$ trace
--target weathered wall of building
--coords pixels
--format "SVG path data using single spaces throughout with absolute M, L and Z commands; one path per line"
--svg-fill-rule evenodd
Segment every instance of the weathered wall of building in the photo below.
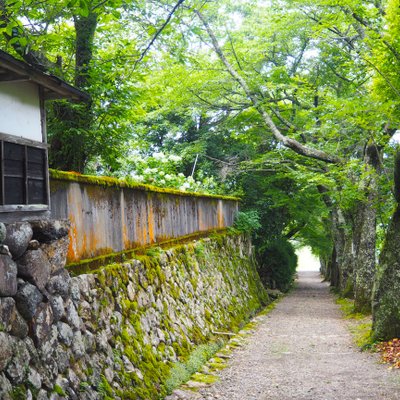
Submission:
M 200 195 L 142 185 L 129 185 L 115 179 L 86 177 L 67 173 L 53 172 L 51 182 L 51 205 L 53 218 L 71 220 L 70 243 L 67 259 L 72 262 L 114 252 L 118 252 L 154 243 L 195 233 L 219 229 L 231 226 L 238 208 L 238 201 L 234 198 Z
M 244 237 L 235 235 L 221 235 L 165 250 L 150 249 L 147 256 L 103 268 L 93 273 L 72 277 L 63 267 L 68 246 L 67 225 L 61 222 L 49 223 L 9 224 L 5 241 L 11 252 L 1 246 L 0 264 L 0 399 L 143 399 L 159 399 L 165 395 L 165 382 L 172 363 L 185 356 L 197 344 L 209 341 L 215 331 L 235 329 L 268 299 L 256 271 L 249 242 Z
M 43 140 L 42 134 L 41 115 L 40 109 L 39 88 L 37 84 L 28 81 L 24 82 L 11 81 L 7 82 L 0 82 L 0 108 L 2 111 L 0 114 L 0 132 L 4 134 L 13 135 L 40 142 Z

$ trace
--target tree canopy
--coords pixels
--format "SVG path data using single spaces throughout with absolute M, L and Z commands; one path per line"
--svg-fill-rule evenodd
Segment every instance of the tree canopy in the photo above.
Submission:
M 398 140 L 400 93 L 399 65 L 400 61 L 400 0 L 243 0 L 201 1 L 197 0 L 161 1 L 88 0 L 38 1 L 0 0 L 0 47 L 46 71 L 60 76 L 91 94 L 91 101 L 83 105 L 66 102 L 55 102 L 48 106 L 49 122 L 50 160 L 53 167 L 81 172 L 114 175 L 182 189 L 233 193 L 243 195 L 243 210 L 257 213 L 260 225 L 255 234 L 260 247 L 281 239 L 296 239 L 311 246 L 322 261 L 324 272 L 333 284 L 345 292 L 354 294 L 358 309 L 370 309 L 377 257 L 382 249 L 392 211 L 400 196 L 392 176 Z

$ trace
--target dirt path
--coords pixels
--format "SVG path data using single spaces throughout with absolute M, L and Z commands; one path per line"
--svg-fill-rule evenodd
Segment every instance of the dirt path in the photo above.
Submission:
M 321 400 L 353 400 L 360 399 L 389 400 L 400 399 L 400 371 L 390 371 L 386 366 L 378 364 L 376 355 L 361 352 L 353 346 L 351 336 L 326 283 L 322 283 L 318 272 L 301 272 L 296 289 L 281 301 L 271 313 L 264 317 L 255 334 L 248 339 L 248 344 L 234 353 L 229 367 L 220 372 L 221 381 L 209 388 L 201 390 L 202 399 L 237 400 L 290 400 L 294 399 Z

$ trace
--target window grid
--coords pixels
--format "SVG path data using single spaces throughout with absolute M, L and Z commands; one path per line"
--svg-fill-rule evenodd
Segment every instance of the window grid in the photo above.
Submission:
M 0 206 L 15 206 L 48 205 L 47 163 L 47 153 L 46 149 L 32 145 L 24 144 L 19 144 L 3 140 L 0 140 L 0 151 L 1 155 L 0 172 Z

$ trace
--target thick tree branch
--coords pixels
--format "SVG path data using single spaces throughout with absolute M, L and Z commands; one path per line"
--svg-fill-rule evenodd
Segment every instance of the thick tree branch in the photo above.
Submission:
M 262 106 L 255 94 L 252 91 L 245 80 L 233 67 L 227 59 L 219 44 L 215 35 L 210 26 L 202 14 L 197 10 L 193 10 L 202 22 L 211 40 L 214 50 L 230 75 L 237 81 L 260 115 L 265 123 L 271 131 L 274 137 L 283 145 L 301 155 L 329 163 L 340 163 L 341 159 L 335 155 L 331 155 L 323 151 L 307 147 L 297 141 L 282 134 L 270 116 Z
M 271 112 L 285 125 L 290 129 L 295 132 L 299 131 L 298 130 L 298 128 L 293 124 L 282 116 L 279 110 L 270 107 Z

